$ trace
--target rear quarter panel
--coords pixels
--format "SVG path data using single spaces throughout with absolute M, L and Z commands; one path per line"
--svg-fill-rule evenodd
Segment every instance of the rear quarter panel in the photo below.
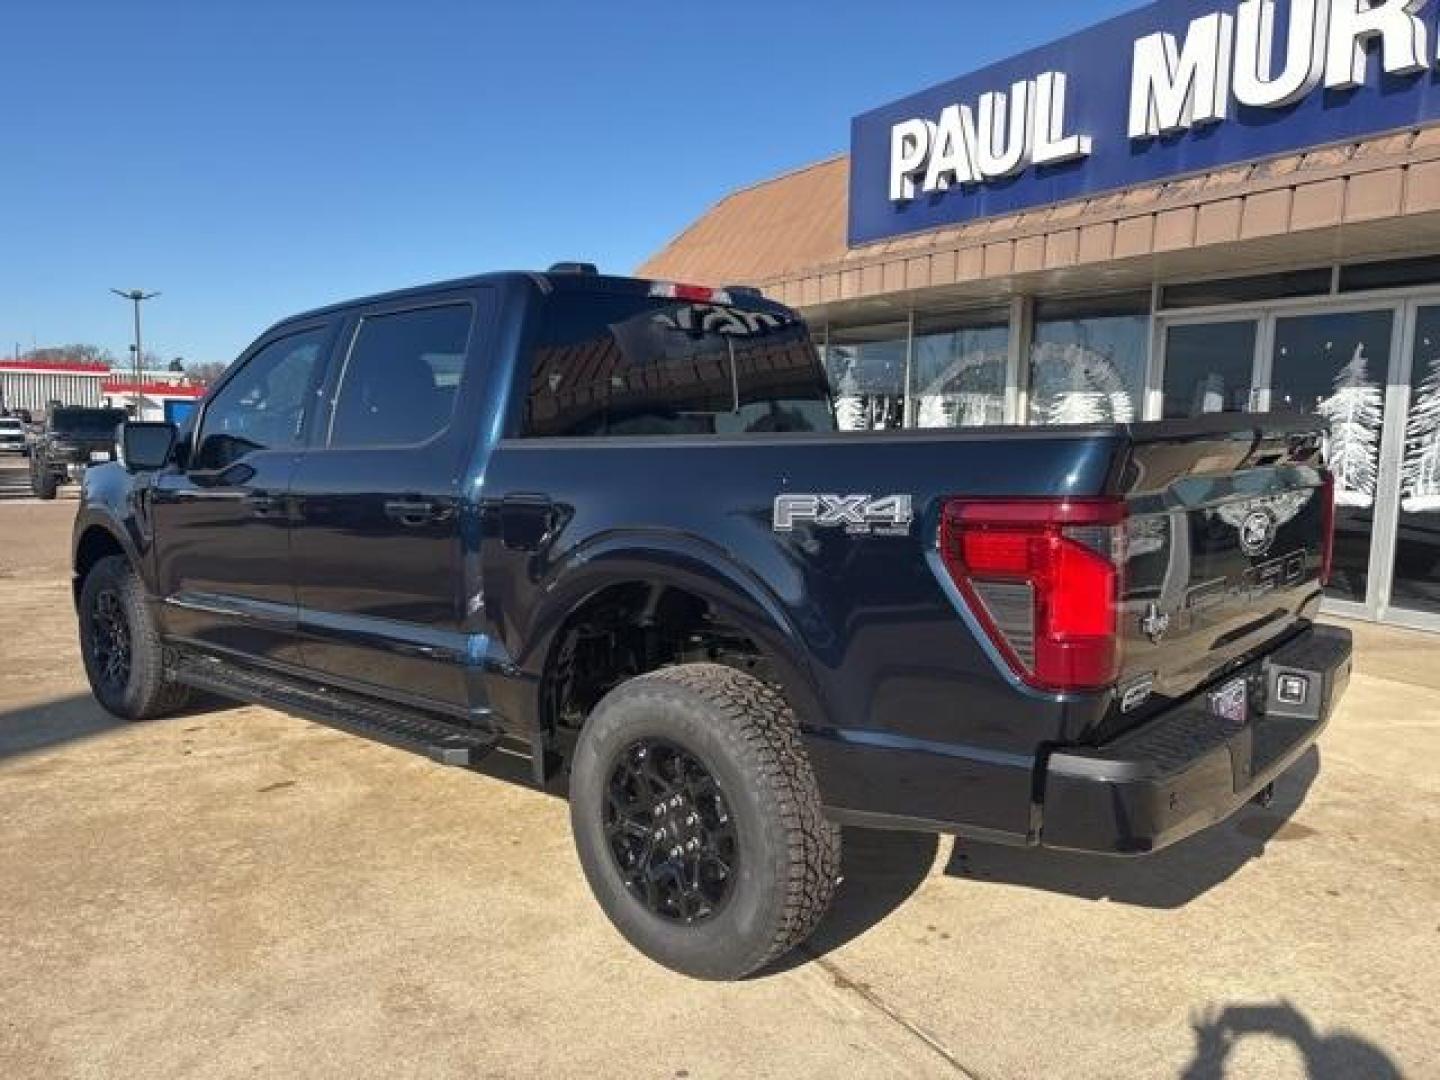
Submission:
M 718 599 L 781 660 L 828 803 L 861 813 L 903 803 L 919 818 L 977 821 L 977 831 L 1026 832 L 1034 756 L 1043 744 L 1075 737 L 1104 704 L 1035 693 L 1015 681 L 973 632 L 934 565 L 940 508 L 949 496 L 1004 497 L 1102 493 L 1121 464 L 1123 441 L 1115 432 L 1010 432 L 870 434 L 866 435 L 502 441 L 488 463 L 484 489 L 484 592 L 492 627 L 521 670 L 538 680 L 557 626 L 583 595 L 618 581 L 660 578 Z M 787 534 L 773 529 L 773 500 L 784 493 L 911 495 L 916 518 L 903 536 L 856 535 L 803 523 Z M 506 545 L 506 522 L 549 503 L 549 519 L 530 545 Z

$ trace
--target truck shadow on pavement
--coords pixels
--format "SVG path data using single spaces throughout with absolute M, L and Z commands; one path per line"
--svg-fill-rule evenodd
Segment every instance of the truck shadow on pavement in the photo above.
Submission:
M 41 751 L 67 743 L 88 739 L 125 726 L 129 723 L 106 712 L 90 694 L 86 693 L 0 712 L 0 760 Z M 210 714 L 237 707 L 234 703 L 211 697 L 200 697 L 180 712 L 162 722 Z
M 1276 1004 L 1232 1005 L 1191 1018 L 1196 1042 L 1194 1058 L 1179 1075 L 1179 1080 L 1223 1080 L 1237 1073 L 1226 1073 L 1231 1053 L 1246 1037 L 1257 1036 L 1291 1042 L 1303 1059 L 1308 1080 L 1399 1080 L 1403 1075 L 1398 1065 L 1382 1049 L 1354 1033 L 1343 1029 L 1321 1032 L 1294 1005 L 1283 1001 Z
M 1229 819 L 1157 853 L 1138 859 L 1120 858 L 1011 847 L 957 839 L 945 871 L 948 876 L 1019 886 L 1094 900 L 1104 900 L 1148 908 L 1169 909 L 1181 907 L 1228 879 L 1248 862 L 1262 856 L 1268 843 L 1299 841 L 1315 835 L 1314 830 L 1291 820 L 1319 773 L 1319 748 L 1313 747 L 1276 781 L 1274 800 L 1268 808 L 1246 806 Z
M 929 876 L 940 847 L 940 838 L 934 834 L 890 832 L 847 827 L 842 832 L 842 878 L 829 911 L 812 936 L 802 945 L 759 973 L 761 978 L 805 965 L 859 937 L 904 904 Z

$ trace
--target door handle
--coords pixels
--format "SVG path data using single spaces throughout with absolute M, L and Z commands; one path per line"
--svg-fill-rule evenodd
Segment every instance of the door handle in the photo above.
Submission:
M 419 527 L 429 523 L 444 520 L 449 514 L 442 504 L 434 501 L 414 499 L 398 499 L 385 501 L 384 508 L 387 517 L 409 527 Z
M 245 496 L 245 502 L 255 517 L 265 518 L 279 516 L 283 513 L 283 500 L 266 492 L 251 492 Z

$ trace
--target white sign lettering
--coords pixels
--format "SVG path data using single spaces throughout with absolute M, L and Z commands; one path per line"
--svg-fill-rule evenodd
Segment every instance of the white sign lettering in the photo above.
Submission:
M 1092 144 L 1090 137 L 1066 133 L 1065 102 L 1068 78 L 1061 72 L 1047 72 L 1032 80 L 1017 81 L 1008 91 L 982 94 L 975 106 L 955 104 L 944 107 L 937 121 L 913 118 L 895 125 L 891 131 L 890 200 L 902 203 L 915 198 L 917 187 L 925 193 L 942 192 L 957 184 L 972 185 L 1013 176 L 1033 165 L 1054 164 L 1089 156 Z
M 1274 109 L 1295 105 L 1323 85 L 1330 90 L 1353 89 L 1365 85 L 1372 55 L 1378 54 L 1386 75 L 1405 76 L 1429 71 L 1434 63 L 1426 21 L 1420 17 L 1430 0 L 1290 0 L 1286 40 L 1277 44 L 1280 0 L 1239 0 L 1233 12 L 1216 11 L 1193 20 L 1181 37 L 1165 31 L 1147 35 L 1134 43 L 1130 83 L 1128 136 L 1136 141 L 1171 136 L 1229 120 L 1234 106 Z M 1032 166 L 1058 165 L 1091 157 L 1094 137 L 1072 131 L 1067 117 L 1068 76 L 1051 70 L 1012 84 L 1008 90 L 983 93 L 975 102 L 947 104 L 936 119 L 915 116 L 892 126 L 889 195 L 896 204 L 956 187 L 973 187 L 1017 175 Z
M 1242 0 L 1237 13 L 1237 36 L 1234 63 L 1233 93 L 1240 104 L 1255 107 L 1278 108 L 1290 105 L 1302 99 L 1317 87 L 1323 79 L 1327 49 L 1330 2 L 1326 0 L 1291 0 L 1289 33 L 1283 66 L 1279 72 L 1273 72 L 1276 0 Z
M 1134 47 L 1129 132 L 1132 139 L 1172 134 L 1200 124 L 1219 122 L 1227 118 L 1235 17 L 1217 12 L 1192 22 L 1182 48 L 1172 34 L 1158 33 L 1139 40 Z

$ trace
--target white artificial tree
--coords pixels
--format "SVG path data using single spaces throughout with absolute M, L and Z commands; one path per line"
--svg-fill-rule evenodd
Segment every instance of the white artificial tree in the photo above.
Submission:
M 1427 376 L 1418 388 L 1410 409 L 1406 434 L 1406 449 L 1402 477 L 1402 508 L 1408 513 L 1440 512 L 1440 353 L 1430 361 Z
M 917 412 L 917 426 L 926 429 L 948 428 L 952 426 L 952 420 L 945 396 L 939 393 L 929 393 L 920 397 Z
M 1081 390 L 1067 390 L 1059 393 L 1050 402 L 1046 411 L 1045 423 L 1049 425 L 1084 424 L 1093 424 L 1107 421 L 1108 396 L 1097 391 Z
M 1337 504 L 1368 508 L 1374 504 L 1377 483 L 1380 434 L 1383 421 L 1383 391 L 1369 379 L 1364 343 L 1358 345 L 1350 363 L 1340 370 L 1334 382 L 1334 393 L 1319 403 L 1318 410 L 1328 421 L 1329 431 L 1326 443 L 1326 461 L 1335 478 Z
M 837 426 L 840 431 L 859 431 L 866 429 L 864 402 L 858 393 L 855 379 L 852 372 L 847 371 L 840 381 L 835 405 Z
M 1135 419 L 1134 402 L 1111 357 L 1087 346 L 1072 343 L 1063 345 L 1049 344 L 1042 346 L 1037 359 L 1060 366 L 1064 372 L 1065 388 L 1056 390 L 1035 408 L 1036 418 L 1047 424 L 1090 424 L 1106 422 L 1127 423 Z

